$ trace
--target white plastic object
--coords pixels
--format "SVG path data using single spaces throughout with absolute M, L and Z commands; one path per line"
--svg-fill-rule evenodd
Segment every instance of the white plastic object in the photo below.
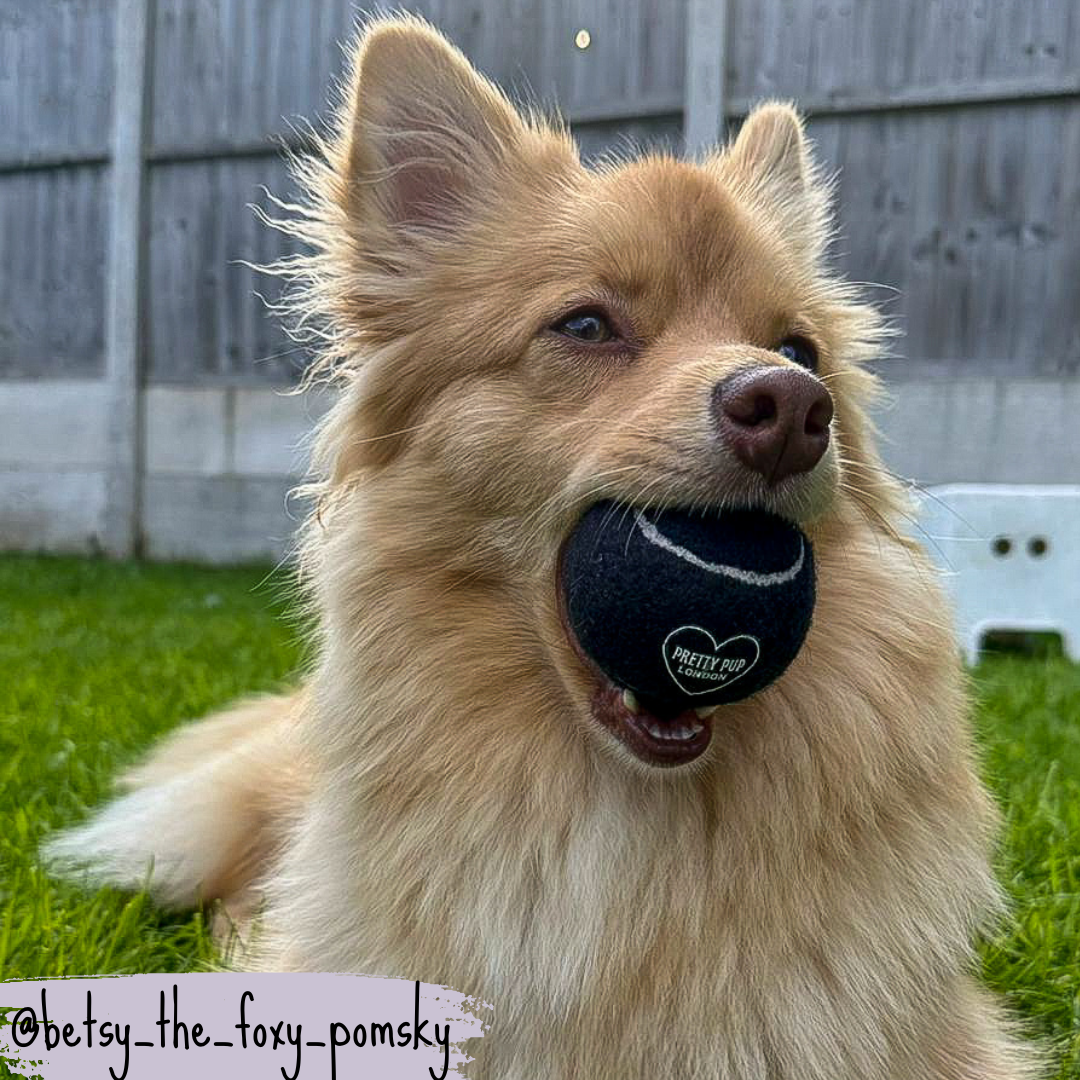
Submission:
M 953 599 L 961 648 L 970 663 L 975 663 L 986 634 L 992 631 L 1022 631 L 1057 632 L 1061 637 L 1064 651 L 1073 661 L 1080 661 L 1080 485 L 947 484 L 925 488 L 920 493 L 919 537 L 943 574 L 943 581 Z

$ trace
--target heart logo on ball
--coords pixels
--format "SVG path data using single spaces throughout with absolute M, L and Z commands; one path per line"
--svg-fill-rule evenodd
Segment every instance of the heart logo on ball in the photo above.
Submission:
M 662 646 L 663 658 L 671 679 L 682 692 L 691 696 L 709 693 L 726 687 L 752 670 L 760 657 L 760 644 L 755 637 L 745 634 L 736 635 L 718 643 L 711 633 L 699 626 L 681 626 L 667 635 Z

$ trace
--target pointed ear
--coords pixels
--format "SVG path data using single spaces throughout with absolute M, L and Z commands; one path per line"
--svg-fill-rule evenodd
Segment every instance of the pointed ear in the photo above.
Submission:
M 340 197 L 344 199 L 346 212 L 368 229 L 384 224 L 396 232 L 440 230 L 453 222 L 471 200 L 482 197 L 499 168 L 529 131 L 511 104 L 493 84 L 475 71 L 464 56 L 434 29 L 418 18 L 403 17 L 376 21 L 368 26 L 357 43 L 348 93 L 341 118 L 342 151 L 337 160 Z
M 794 240 L 802 240 L 811 252 L 820 253 L 828 237 L 829 188 L 819 175 L 801 117 L 791 105 L 779 102 L 769 102 L 755 108 L 747 117 L 735 140 L 715 160 L 715 165 L 725 182 L 751 199 L 762 212 L 775 218 Z

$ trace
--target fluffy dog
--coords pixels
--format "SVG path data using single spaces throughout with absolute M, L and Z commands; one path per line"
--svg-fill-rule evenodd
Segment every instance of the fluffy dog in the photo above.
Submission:
M 877 314 L 826 266 L 829 202 L 797 113 L 781 103 L 755 109 L 732 144 L 697 164 L 657 155 L 585 169 L 566 130 L 518 111 L 433 29 L 414 19 L 382 19 L 361 34 L 334 132 L 300 170 L 310 197 L 285 226 L 314 251 L 292 267 L 295 306 L 323 343 L 318 369 L 341 388 L 317 439 L 318 507 L 304 532 L 302 567 L 319 620 L 318 661 L 302 692 L 254 702 L 181 731 L 127 780 L 131 791 L 88 825 L 56 841 L 53 857 L 89 860 L 100 881 L 137 888 L 153 860 L 156 895 L 170 906 L 221 898 L 238 919 L 259 911 L 244 962 L 261 969 L 357 971 L 449 984 L 495 1004 L 495 1022 L 472 1067 L 477 1078 L 664 1077 L 740 1080 L 1012 1080 L 1032 1074 L 1030 1060 L 972 977 L 972 938 L 1000 906 L 988 859 L 996 817 L 974 771 L 964 686 L 946 607 L 923 553 L 903 535 L 904 494 L 879 463 L 866 413 L 875 381 L 862 365 L 881 345 Z M 760 507 L 798 523 L 815 545 L 818 601 L 805 647 L 777 682 L 680 730 L 666 729 L 583 660 L 560 613 L 559 553 L 580 515 L 601 499 L 637 506 Z M 755 387 L 749 424 L 767 433 L 752 454 L 732 434 L 719 389 L 738 377 Z M 828 414 L 807 448 L 809 401 Z

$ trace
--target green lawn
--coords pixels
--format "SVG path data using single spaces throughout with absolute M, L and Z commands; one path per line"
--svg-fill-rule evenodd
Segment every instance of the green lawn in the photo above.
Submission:
M 287 607 L 287 578 L 263 568 L 216 569 L 13 556 L 0 557 L 0 978 L 121 972 L 189 970 L 212 963 L 214 954 L 201 916 L 170 917 L 156 912 L 144 898 L 105 892 L 89 896 L 45 878 L 34 861 L 37 844 L 47 830 L 76 819 L 105 796 L 118 764 L 133 759 L 155 735 L 244 693 L 274 688 L 299 668 L 303 653 L 297 627 L 281 618 Z M 1058 1080 L 1080 1080 L 1080 668 L 1059 659 L 986 659 L 974 673 L 980 700 L 978 722 L 987 778 L 1005 809 L 1007 825 L 999 872 L 1014 902 L 1014 917 L 983 950 L 986 975 L 1035 1031 L 1049 1037 L 1061 1062 Z

